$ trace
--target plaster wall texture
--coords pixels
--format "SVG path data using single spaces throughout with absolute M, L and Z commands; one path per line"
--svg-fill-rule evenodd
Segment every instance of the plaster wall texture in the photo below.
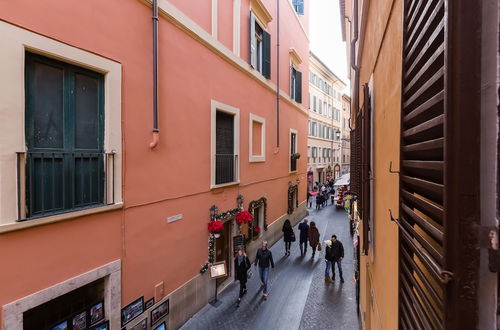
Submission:
M 306 156 L 299 159 L 297 173 L 288 172 L 290 127 L 298 131 L 298 153 L 307 155 L 307 114 L 304 108 L 289 99 L 289 48 L 295 48 L 304 61 L 299 68 L 303 74 L 303 102 L 307 101 L 308 51 L 307 39 L 291 6 L 281 5 L 280 75 L 281 85 L 280 149 L 276 148 L 276 48 L 271 49 L 271 81 L 256 77 L 254 70 L 247 64 L 249 0 L 241 2 L 241 59 L 227 59 L 233 48 L 228 16 L 232 11 L 232 2 L 219 1 L 220 25 L 220 40 L 210 39 L 211 19 L 211 1 L 160 1 L 159 44 L 159 112 L 160 140 L 157 148 L 151 151 L 152 79 L 151 10 L 147 1 L 129 0 L 116 3 L 93 0 L 85 2 L 52 0 L 42 2 L 20 1 L 0 3 L 0 19 L 24 29 L 121 64 L 122 68 L 121 94 L 122 186 L 124 206 L 121 210 L 97 214 L 37 227 L 0 234 L 0 248 L 6 266 L 0 275 L 0 306 L 8 303 L 114 260 L 121 259 L 121 301 L 123 306 L 140 296 L 153 297 L 155 285 L 164 281 L 164 295 L 168 296 L 196 277 L 200 268 L 207 258 L 208 236 L 207 227 L 209 208 L 214 203 L 223 211 L 235 208 L 237 194 L 245 195 L 244 208 L 251 201 L 264 196 L 268 199 L 267 217 L 270 228 L 279 227 L 279 232 L 266 234 L 270 241 L 278 238 L 282 227 L 271 224 L 286 214 L 288 182 L 300 179 L 298 201 L 306 199 Z M 210 116 L 212 99 L 240 109 L 240 136 L 239 141 L 240 185 L 210 190 Z M 266 162 L 249 164 L 249 113 L 266 118 Z M 263 1 L 274 19 L 268 26 L 274 46 L 276 39 L 276 15 L 273 1 Z M 182 22 L 175 21 L 169 8 L 173 3 L 182 13 Z M 183 213 L 182 220 L 167 223 L 166 218 Z M 298 219 L 304 212 L 302 206 L 292 216 Z M 182 289 L 189 296 L 192 289 Z

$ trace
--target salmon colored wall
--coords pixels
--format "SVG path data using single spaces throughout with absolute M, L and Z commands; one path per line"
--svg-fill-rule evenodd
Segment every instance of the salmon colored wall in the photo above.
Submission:
M 218 40 L 224 44 L 228 49 L 233 50 L 233 1 L 235 0 L 227 1 L 221 0 L 223 1 L 218 1 Z
M 276 150 L 276 101 L 274 92 L 265 88 L 163 18 L 159 22 L 160 143 L 155 150 L 150 150 L 152 116 L 151 9 L 138 0 L 121 1 L 119 7 L 114 3 L 100 0 L 76 1 L 47 0 L 43 2 L 19 0 L 13 2 L 0 2 L 0 19 L 119 62 L 123 69 L 122 95 L 124 202 L 126 209 L 0 235 L 0 252 L 10 251 L 2 261 L 9 266 L 0 272 L 0 305 L 9 302 L 118 258 L 122 258 L 122 304 L 141 296 L 152 296 L 154 284 L 164 280 L 167 294 L 196 275 L 207 257 L 207 227 L 209 207 L 215 203 L 221 211 L 236 208 L 235 198 L 239 192 L 245 196 L 245 208 L 251 200 L 268 196 L 268 224 L 286 213 L 288 182 L 300 177 L 299 202 L 306 199 L 306 156 L 299 160 L 297 174 L 289 175 L 289 127 L 298 130 L 298 152 L 305 156 L 307 151 L 307 115 L 281 100 L 280 136 L 281 148 Z M 240 159 L 241 185 L 210 191 L 210 103 L 213 99 L 240 109 Z M 289 92 L 289 48 L 294 46 L 303 58 L 303 101 L 307 101 L 307 78 L 308 44 L 288 6 L 282 6 L 281 49 L 280 53 L 282 89 Z M 266 118 L 266 163 L 248 163 L 249 112 Z M 210 31 L 211 1 L 171 0 L 180 10 L 187 11 L 205 30 Z M 248 0 L 242 2 L 241 39 L 243 59 L 248 53 Z M 274 46 L 272 52 L 272 82 L 276 80 L 276 59 Z M 182 220 L 168 224 L 166 218 L 181 213 L 185 215 Z M 274 20 L 269 27 L 274 45 L 276 41 Z M 219 1 L 222 13 L 229 10 Z M 276 17 L 274 6 L 267 9 Z M 219 27 L 220 32 L 233 29 Z
M 184 13 L 188 13 L 188 16 L 206 31 L 210 34 L 212 33 L 211 29 L 212 19 L 212 0 L 168 0 L 169 3 L 173 4 L 176 8 L 180 10 Z M 219 8 L 223 3 L 228 2 L 233 2 L 228 0 L 219 0 L 218 3 Z M 221 31 L 219 25 L 219 32 Z
M 401 84 L 402 20 L 402 0 L 396 0 L 391 14 L 389 1 L 376 7 L 370 6 L 366 25 L 371 28 L 365 32 L 364 48 L 361 59 L 360 88 L 370 80 L 370 76 L 373 72 L 374 126 L 374 194 L 375 198 L 374 215 L 374 248 L 370 251 L 369 256 L 361 256 L 362 279 L 361 284 L 362 309 L 367 315 L 367 329 L 398 329 L 398 232 L 396 224 L 390 221 L 389 208 L 396 217 L 398 212 L 399 176 L 389 172 L 389 160 L 398 165 L 399 157 Z M 370 293 L 367 289 L 368 270 L 371 276 L 371 288 L 374 293 L 374 307 L 370 306 Z M 363 106 L 362 92 L 359 106 Z M 387 32 L 383 35 L 387 25 Z

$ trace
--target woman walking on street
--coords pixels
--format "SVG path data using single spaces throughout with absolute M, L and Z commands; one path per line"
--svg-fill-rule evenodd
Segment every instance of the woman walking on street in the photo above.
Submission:
M 246 287 L 247 277 L 247 272 L 249 268 L 250 270 L 251 264 L 249 259 L 243 249 L 239 249 L 236 257 L 235 258 L 235 280 L 239 280 L 240 284 L 240 288 L 238 302 L 238 306 L 243 296 L 247 291 Z
M 285 256 L 289 256 L 290 254 L 290 248 L 292 240 L 292 236 L 294 236 L 294 233 L 289 219 L 286 219 L 285 221 L 282 229 L 283 233 L 283 239 L 285 243 Z
M 314 258 L 317 247 L 319 243 L 319 241 L 320 235 L 318 230 L 314 221 L 311 221 L 309 231 L 309 235 L 308 240 L 309 238 L 309 243 L 312 249 L 312 258 Z

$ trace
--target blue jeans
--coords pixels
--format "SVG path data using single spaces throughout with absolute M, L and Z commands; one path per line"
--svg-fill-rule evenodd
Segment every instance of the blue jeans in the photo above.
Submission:
M 264 283 L 263 289 L 263 293 L 266 294 L 267 294 L 267 285 L 269 273 L 269 267 L 259 267 L 259 272 L 260 278 L 262 283 Z
M 343 275 L 342 271 L 341 260 L 333 260 L 332 263 L 332 278 L 335 279 L 335 264 L 337 264 L 339 272 L 340 279 L 343 279 Z
M 330 275 L 330 273 L 331 261 L 327 260 L 325 260 L 326 265 L 325 272 L 325 277 L 329 277 Z

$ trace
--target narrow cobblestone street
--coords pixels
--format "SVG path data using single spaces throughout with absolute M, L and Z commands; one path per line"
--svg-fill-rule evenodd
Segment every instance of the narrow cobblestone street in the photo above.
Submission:
M 261 298 L 260 283 L 257 270 L 252 266 L 252 275 L 247 284 L 248 292 L 243 298 L 239 308 L 236 304 L 239 288 L 238 282 L 231 283 L 218 297 L 222 303 L 218 308 L 208 305 L 201 310 L 180 329 L 194 329 L 359 329 L 356 310 L 355 291 L 355 283 L 353 283 L 353 248 L 346 213 L 342 210 L 336 210 L 333 206 L 329 205 L 318 211 L 309 208 L 309 221 L 315 221 L 320 232 L 322 242 L 335 233 L 344 246 L 345 257 L 342 263 L 345 283 L 341 284 L 337 275 L 337 280 L 332 284 L 326 284 L 324 280 L 324 249 L 312 260 L 310 246 L 305 257 L 301 257 L 298 242 L 293 242 L 290 257 L 284 257 L 284 244 L 281 239 L 271 248 L 275 262 L 275 268 L 270 271 L 269 284 L 269 298 L 265 301 Z M 299 232 L 295 226 L 294 230 L 298 238 Z

